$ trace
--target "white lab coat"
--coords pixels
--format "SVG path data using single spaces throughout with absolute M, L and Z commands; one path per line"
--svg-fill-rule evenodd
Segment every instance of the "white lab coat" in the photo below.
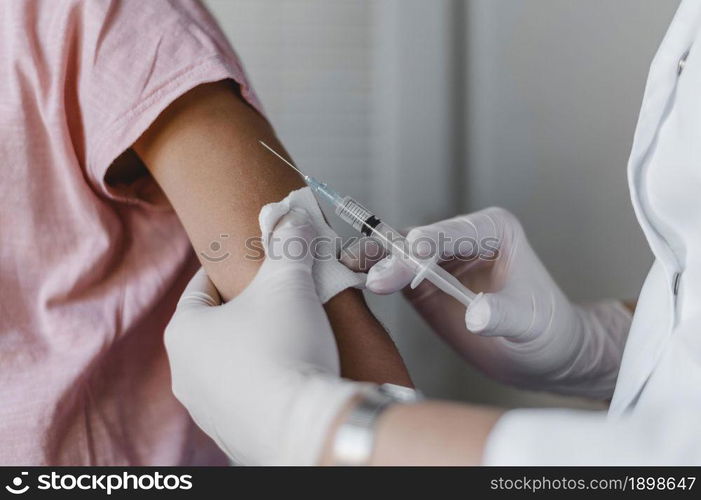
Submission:
M 577 464 L 701 464 L 701 0 L 684 0 L 680 6 L 651 66 L 628 167 L 629 185 L 634 209 L 656 259 L 643 286 L 625 349 L 614 395 L 608 413 L 569 410 L 513 410 L 501 418 L 488 439 L 485 458 L 486 464 L 543 465 Z

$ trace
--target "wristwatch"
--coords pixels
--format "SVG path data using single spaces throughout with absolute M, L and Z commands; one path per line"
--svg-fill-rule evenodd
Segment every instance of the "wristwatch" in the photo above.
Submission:
M 360 401 L 352 408 L 345 420 L 337 430 L 333 445 L 333 461 L 334 465 L 349 466 L 367 465 L 370 460 L 374 446 L 376 422 L 383 411 L 393 404 L 404 404 L 416 402 L 422 399 L 421 393 L 413 389 L 393 384 L 383 384 L 379 386 L 372 386 L 362 393 Z

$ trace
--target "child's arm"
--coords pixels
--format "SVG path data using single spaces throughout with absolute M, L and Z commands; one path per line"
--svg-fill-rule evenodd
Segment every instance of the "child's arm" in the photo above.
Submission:
M 213 254 L 211 243 L 216 242 L 222 245 L 217 254 L 231 253 L 230 257 L 219 262 L 201 260 L 209 275 L 226 300 L 233 297 L 247 286 L 257 271 L 260 261 L 243 258 L 246 252 L 243 242 L 248 238 L 259 235 L 258 214 L 263 204 L 281 200 L 291 191 L 304 185 L 297 174 L 259 145 L 260 138 L 280 152 L 284 152 L 268 122 L 242 99 L 233 83 L 226 81 L 200 86 L 190 91 L 168 107 L 134 145 L 134 149 L 168 197 L 183 224 L 198 255 L 202 253 Z M 411 384 L 407 371 L 391 339 L 367 308 L 360 292 L 356 290 L 345 290 L 329 301 L 325 307 L 336 336 L 341 359 L 342 376 L 358 380 Z M 222 233 L 230 237 L 221 239 Z

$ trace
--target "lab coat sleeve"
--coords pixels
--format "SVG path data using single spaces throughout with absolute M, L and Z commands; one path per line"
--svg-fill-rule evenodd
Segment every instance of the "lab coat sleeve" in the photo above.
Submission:
M 631 415 L 613 419 L 607 418 L 605 413 L 554 409 L 523 409 L 509 411 L 501 417 L 488 438 L 483 460 L 485 465 L 680 465 L 701 464 L 701 431 L 698 424 L 701 407 L 688 404 L 669 406 L 640 415 Z

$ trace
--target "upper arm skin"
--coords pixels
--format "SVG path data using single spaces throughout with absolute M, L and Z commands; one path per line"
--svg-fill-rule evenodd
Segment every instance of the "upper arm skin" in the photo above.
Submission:
M 273 157 L 257 141 L 261 139 L 282 150 L 268 121 L 238 97 L 232 83 L 221 82 L 196 87 L 170 105 L 134 145 L 135 150 L 165 193 L 178 215 L 203 265 L 225 300 L 229 300 L 246 287 L 257 271 L 260 262 L 245 258 L 245 240 L 259 235 L 258 214 L 262 205 L 283 199 L 289 192 L 302 186 L 302 181 L 296 173 Z M 214 241 L 223 245 L 216 255 L 232 254 L 229 258 L 217 262 L 201 258 L 202 253 L 213 254 L 210 245 Z
M 263 140 L 277 150 L 285 153 L 269 123 L 241 98 L 233 81 L 224 81 L 196 87 L 170 105 L 134 145 L 134 149 L 167 196 L 179 217 L 198 255 L 211 252 L 210 245 L 216 241 L 222 245 L 219 255 L 230 253 L 229 257 L 219 262 L 200 259 L 207 272 L 225 300 L 231 299 L 246 287 L 257 271 L 261 261 L 245 258 L 247 238 L 259 236 L 258 214 L 263 205 L 281 200 L 290 192 L 304 185 L 300 177 L 261 146 L 258 141 Z M 342 375 L 359 380 L 412 384 L 393 342 L 369 311 L 358 291 L 346 290 L 329 301 L 325 306 L 339 345 Z

